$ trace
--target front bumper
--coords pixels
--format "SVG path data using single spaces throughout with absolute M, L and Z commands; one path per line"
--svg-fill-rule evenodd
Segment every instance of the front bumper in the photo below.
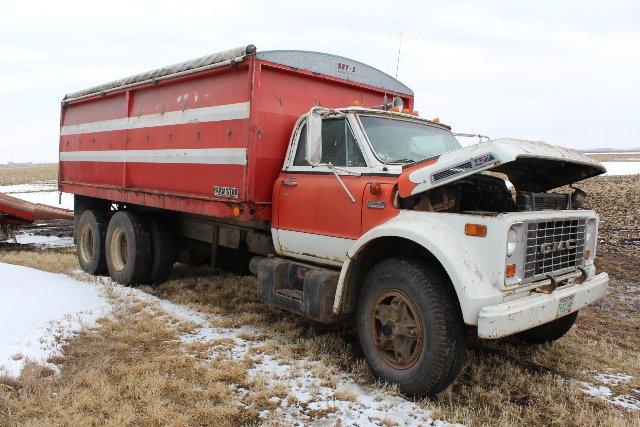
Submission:
M 495 305 L 483 307 L 480 311 L 478 321 L 478 338 L 492 339 L 499 338 L 517 333 L 552 321 L 558 318 L 580 309 L 592 303 L 600 298 L 605 294 L 609 280 L 607 273 L 603 272 L 580 284 L 560 288 L 549 294 L 535 293 L 522 298 Z M 560 300 L 566 301 L 573 296 L 570 310 L 566 311 L 566 305 L 562 306 L 563 312 L 559 315 L 559 308 Z

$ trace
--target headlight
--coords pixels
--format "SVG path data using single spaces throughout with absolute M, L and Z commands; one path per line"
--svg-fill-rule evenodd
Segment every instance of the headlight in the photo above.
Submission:
M 597 220 L 594 218 L 590 218 L 587 222 L 585 233 L 584 257 L 587 264 L 592 264 L 594 260 L 596 247 L 597 243 Z
M 594 218 L 590 218 L 587 222 L 585 237 L 585 242 L 588 244 L 594 244 L 595 242 L 596 226 L 596 219 Z
M 514 228 L 510 228 L 508 232 L 507 238 L 506 253 L 508 257 L 512 256 L 515 252 L 517 247 L 518 241 L 518 234 Z

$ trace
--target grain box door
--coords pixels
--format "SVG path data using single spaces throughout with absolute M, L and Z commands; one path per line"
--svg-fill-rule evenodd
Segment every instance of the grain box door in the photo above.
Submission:
M 247 83 L 247 66 L 240 65 L 233 69 L 221 69 L 188 79 L 178 79 L 153 87 L 139 89 L 132 94 L 126 154 L 127 158 L 127 186 L 155 192 L 176 194 L 181 196 L 213 199 L 218 201 L 235 202 L 244 198 L 244 184 L 247 159 L 247 141 L 249 137 L 249 91 Z
M 60 178 L 62 182 L 86 184 L 92 186 L 119 186 L 123 185 L 124 169 L 123 155 L 126 149 L 126 100 L 125 94 L 121 93 L 80 102 L 70 103 L 66 106 L 62 119 L 60 135 Z

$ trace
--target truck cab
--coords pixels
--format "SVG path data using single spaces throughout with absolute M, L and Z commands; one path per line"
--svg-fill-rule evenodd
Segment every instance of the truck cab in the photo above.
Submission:
M 275 289 L 263 290 L 263 299 L 302 314 L 312 306 L 326 317 L 317 320 L 333 321 L 355 311 L 367 360 L 381 376 L 391 377 L 409 392 L 424 392 L 424 382 L 414 380 L 403 386 L 402 378 L 424 358 L 426 350 L 430 326 L 429 300 L 408 285 L 417 275 L 421 278 L 415 287 L 433 286 L 436 297 L 431 304 L 449 308 L 440 316 L 457 320 L 481 339 L 494 339 L 516 334 L 530 342 L 548 342 L 563 336 L 573 324 L 578 310 L 604 295 L 608 281 L 607 273 L 596 274 L 594 263 L 598 218 L 594 211 L 581 209 L 585 194 L 578 189 L 558 194 L 550 190 L 605 171 L 599 163 L 577 152 L 538 142 L 508 139 L 490 140 L 463 149 L 448 125 L 419 118 L 415 113 L 356 107 L 336 109 L 315 108 L 296 122 L 280 176 L 274 186 L 273 244 L 279 256 L 335 270 L 335 287 L 322 283 L 308 284 L 308 289 L 322 288 L 326 293 L 299 307 L 265 296 Z M 450 364 L 456 364 L 456 348 L 465 347 L 460 343 L 451 350 Z M 260 277 L 268 277 L 271 286 L 279 275 L 263 274 L 256 268 Z M 304 301 L 305 285 L 301 282 L 298 299 Z M 296 298 L 292 288 L 281 299 Z M 277 267 L 271 259 L 264 262 L 276 271 Z M 386 272 L 381 276 L 374 272 L 380 267 Z

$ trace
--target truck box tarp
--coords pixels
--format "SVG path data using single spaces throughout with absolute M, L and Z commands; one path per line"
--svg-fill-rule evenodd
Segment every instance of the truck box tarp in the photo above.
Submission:
M 90 88 L 70 93 L 64 96 L 63 102 L 92 95 L 99 94 L 125 87 L 190 71 L 202 69 L 233 61 L 241 61 L 247 55 L 257 54 L 258 59 L 312 72 L 312 73 L 324 75 L 386 89 L 392 94 L 413 96 L 413 91 L 408 87 L 393 77 L 375 68 L 361 62 L 335 55 L 318 52 L 291 50 L 283 50 L 256 52 L 256 47 L 251 44 L 209 55 L 120 79 Z
M 212 54 L 195 59 L 167 66 L 110 82 L 90 88 L 67 94 L 63 99 L 66 100 L 104 92 L 114 89 L 179 73 L 209 66 L 231 60 L 235 58 L 241 58 L 248 54 L 255 53 L 256 49 L 254 45 L 247 45 Z

